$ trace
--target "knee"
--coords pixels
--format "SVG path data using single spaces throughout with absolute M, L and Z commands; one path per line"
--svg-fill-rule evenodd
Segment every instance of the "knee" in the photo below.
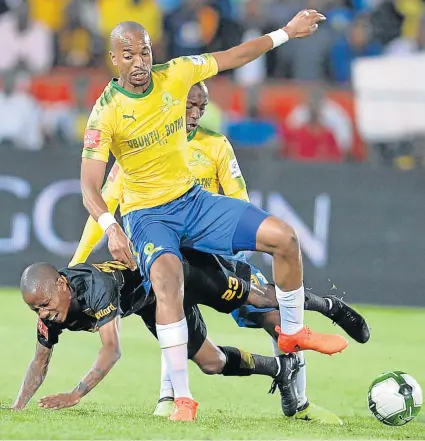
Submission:
M 283 255 L 286 255 L 294 253 L 299 253 L 300 245 L 297 233 L 295 231 L 290 225 L 282 221 L 281 221 L 278 228 L 276 230 L 275 238 L 275 242 L 276 252 Z
M 216 361 L 211 361 L 206 363 L 199 366 L 202 372 L 207 375 L 213 375 L 220 374 L 223 368 L 223 366 L 218 360 Z
M 226 362 L 226 356 L 220 351 L 218 349 L 214 357 L 197 363 L 199 367 L 204 374 L 211 375 L 221 374 Z

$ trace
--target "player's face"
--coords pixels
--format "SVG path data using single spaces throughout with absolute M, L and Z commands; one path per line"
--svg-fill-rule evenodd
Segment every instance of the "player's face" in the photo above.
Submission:
M 57 280 L 52 288 L 49 292 L 41 292 L 31 299 L 31 303 L 28 303 L 31 309 L 35 311 L 41 319 L 59 323 L 65 322 L 69 309 L 71 300 L 71 292 L 65 277 L 61 275 Z
M 186 107 L 186 129 L 187 133 L 188 133 L 196 129 L 199 125 L 200 118 L 202 117 L 208 104 L 208 95 L 203 88 L 196 85 L 190 89 L 187 100 Z
M 118 69 L 121 81 L 135 88 L 147 89 L 151 81 L 152 57 L 151 43 L 149 36 L 146 32 L 126 32 L 119 41 L 115 41 L 113 51 L 110 52 L 112 62 Z

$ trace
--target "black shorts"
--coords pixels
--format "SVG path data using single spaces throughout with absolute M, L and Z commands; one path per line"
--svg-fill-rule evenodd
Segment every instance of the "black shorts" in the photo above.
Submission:
M 192 359 L 200 349 L 207 336 L 207 329 L 203 317 L 197 305 L 193 305 L 188 307 L 185 306 L 185 312 L 188 328 L 188 358 Z M 153 303 L 134 313 L 140 316 L 151 333 L 157 338 L 156 328 L 155 311 L 156 304 Z
M 184 293 L 184 307 L 188 328 L 188 357 L 192 359 L 201 347 L 207 336 L 207 329 L 201 313 L 197 305 L 201 304 L 212 308 L 218 312 L 228 314 L 245 304 L 249 295 L 251 272 L 250 266 L 242 262 L 231 260 L 190 249 L 182 249 L 185 286 Z M 134 313 L 141 316 L 151 333 L 157 338 L 156 329 L 156 317 L 155 313 L 156 303 L 153 292 L 151 292 L 146 303 L 141 309 Z
M 228 314 L 245 304 L 249 295 L 250 287 L 251 270 L 248 264 L 239 261 L 223 259 L 223 257 L 204 253 L 190 249 L 182 249 L 185 285 L 184 296 L 184 302 L 186 306 L 200 304 L 211 307 L 218 312 Z

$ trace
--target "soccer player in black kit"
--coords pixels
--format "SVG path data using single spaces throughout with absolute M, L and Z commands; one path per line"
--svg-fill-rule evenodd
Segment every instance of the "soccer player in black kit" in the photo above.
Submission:
M 58 271 L 48 263 L 36 263 L 26 268 L 21 279 L 21 290 L 24 301 L 38 314 L 37 336 L 38 340 L 35 355 L 30 365 L 12 409 L 23 409 L 44 381 L 54 346 L 63 330 L 99 332 L 102 343 L 97 359 L 91 370 L 71 392 L 47 397 L 40 400 L 40 407 L 58 409 L 74 406 L 104 378 L 120 357 L 119 320 L 132 314 L 141 316 L 149 330 L 156 336 L 155 321 L 155 297 L 153 292 L 146 294 L 143 288 L 140 273 L 131 271 L 119 262 L 106 262 L 102 264 L 81 264 Z M 206 373 L 233 376 L 266 375 L 273 378 L 272 390 L 278 388 L 281 395 L 282 410 L 286 416 L 293 416 L 297 409 L 297 397 L 295 389 L 295 378 L 299 367 L 297 357 L 293 354 L 268 357 L 250 353 L 233 347 L 217 346 L 208 340 L 206 326 L 197 305 L 202 304 L 226 314 L 248 303 L 259 308 L 278 307 L 272 285 L 258 287 L 250 285 L 250 267 L 242 262 L 229 261 L 221 257 L 187 249 L 183 250 L 185 290 L 184 302 L 189 332 L 188 356 Z M 321 298 L 310 293 L 306 298 L 306 309 L 318 310 L 332 319 L 357 341 L 364 342 L 369 339 L 369 330 L 365 321 L 360 315 L 343 302 L 336 303 L 339 309 L 330 315 L 321 310 Z M 269 332 L 274 333 L 272 323 Z

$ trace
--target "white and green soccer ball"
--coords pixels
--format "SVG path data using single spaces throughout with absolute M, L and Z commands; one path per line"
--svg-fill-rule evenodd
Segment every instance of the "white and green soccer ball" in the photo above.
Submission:
M 372 383 L 369 389 L 368 398 L 368 402 L 370 410 L 378 420 L 387 425 L 396 426 L 404 425 L 417 416 L 421 408 L 423 401 L 423 397 L 421 388 L 417 381 L 411 376 L 401 371 L 385 372 L 377 377 Z

